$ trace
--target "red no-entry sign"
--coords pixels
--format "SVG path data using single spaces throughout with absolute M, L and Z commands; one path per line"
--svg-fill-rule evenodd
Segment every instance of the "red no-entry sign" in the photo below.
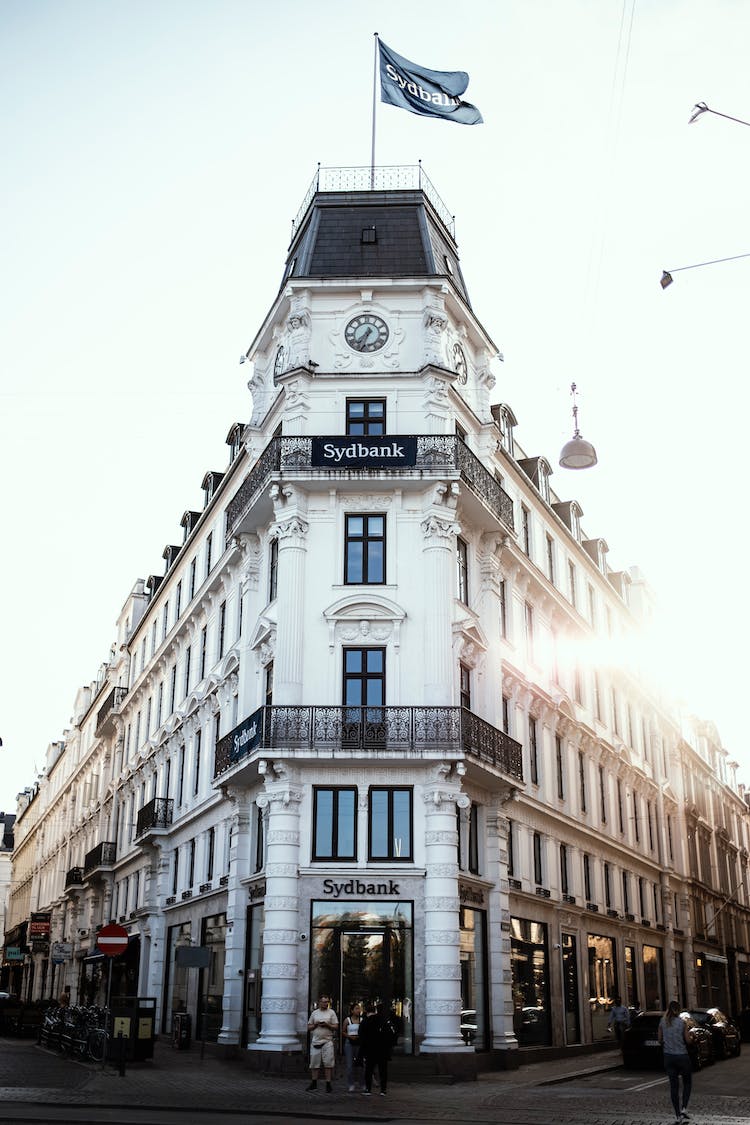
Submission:
M 97 935 L 96 942 L 98 949 L 106 956 L 112 957 L 121 954 L 127 949 L 129 937 L 127 932 L 122 926 L 115 924 L 110 924 L 103 927 Z

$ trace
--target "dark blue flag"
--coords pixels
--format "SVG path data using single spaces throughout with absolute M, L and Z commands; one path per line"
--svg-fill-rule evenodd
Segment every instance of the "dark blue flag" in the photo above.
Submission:
M 475 124 L 484 122 L 481 114 L 476 107 L 459 99 L 468 86 L 469 75 L 462 71 L 447 72 L 428 69 L 413 63 L 394 52 L 378 39 L 380 58 L 381 101 L 420 115 L 435 117 L 464 124 Z

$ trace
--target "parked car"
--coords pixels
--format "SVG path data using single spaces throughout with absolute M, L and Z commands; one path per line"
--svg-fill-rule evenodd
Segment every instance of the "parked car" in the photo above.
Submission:
M 632 1019 L 630 1027 L 625 1029 L 622 1041 L 623 1063 L 626 1069 L 663 1068 L 662 1048 L 658 1038 L 658 1027 L 663 1014 L 661 1011 L 642 1011 Z M 709 1029 L 698 1024 L 691 1018 L 693 1041 L 688 1048 L 694 1070 L 700 1069 L 714 1061 L 714 1051 L 711 1033 Z
M 712 1039 L 715 1058 L 722 1059 L 739 1056 L 741 1050 L 741 1033 L 737 1024 L 730 1018 L 717 1008 L 708 1009 L 690 1009 L 688 1014 L 697 1026 L 709 1029 Z
M 472 1045 L 476 1036 L 477 1030 L 477 1015 L 476 1010 L 463 1010 L 461 1013 L 460 1031 L 466 1045 Z

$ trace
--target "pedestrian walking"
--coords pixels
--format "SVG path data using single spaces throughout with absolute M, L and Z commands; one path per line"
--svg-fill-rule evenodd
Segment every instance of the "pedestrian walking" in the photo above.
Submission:
M 346 1067 L 346 1072 L 348 1088 L 348 1092 L 353 1093 L 359 1084 L 359 1078 L 356 1071 L 362 1076 L 362 1064 L 359 1051 L 359 1033 L 362 1010 L 360 1004 L 355 1003 L 350 1006 L 349 1012 L 343 1022 L 343 1044 Z
M 362 1053 L 365 1061 L 365 1095 L 371 1095 L 372 1091 L 373 1071 L 377 1068 L 379 1075 L 380 1095 L 384 1096 L 387 1092 L 388 1076 L 388 1065 L 393 1047 L 397 1043 L 399 1032 L 395 1015 L 385 1009 L 384 1005 L 378 1004 L 374 1013 L 368 1014 L 361 1024 L 359 1033 Z
M 334 1037 L 339 1027 L 338 1019 L 330 1004 L 329 998 L 323 994 L 318 1000 L 318 1005 L 312 1012 L 307 1025 L 311 1033 L 310 1058 L 311 1082 L 307 1088 L 308 1092 L 317 1090 L 318 1073 L 322 1065 L 326 1083 L 326 1093 L 332 1093 L 331 1079 L 335 1062 Z
M 688 1023 L 680 1014 L 679 1006 L 676 1001 L 671 1001 L 659 1024 L 658 1038 L 663 1047 L 664 1068 L 669 1079 L 670 1095 L 675 1114 L 675 1125 L 679 1125 L 689 1120 L 688 1107 L 692 1086 L 692 1066 L 688 1049 L 692 1038 Z M 682 1080 L 682 1090 L 680 1094 L 680 1076 Z
M 628 1008 L 622 1004 L 620 996 L 616 996 L 610 1014 L 608 1024 L 608 1029 L 613 1030 L 619 1046 L 622 1046 L 623 1033 L 630 1025 L 630 1013 Z

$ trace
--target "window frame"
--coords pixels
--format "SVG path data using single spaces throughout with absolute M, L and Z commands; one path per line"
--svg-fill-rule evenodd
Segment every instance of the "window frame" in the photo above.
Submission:
M 345 430 L 346 436 L 384 436 L 387 432 L 386 414 L 387 398 L 363 398 L 346 398 L 345 411 Z M 360 404 L 363 408 L 363 414 L 361 419 L 356 419 L 351 416 L 351 408 Z M 370 417 L 369 408 L 378 405 L 382 405 L 382 416 L 378 418 L 374 416 Z M 358 433 L 353 427 L 359 425 L 363 427 Z M 379 430 L 377 426 L 383 426 Z
M 414 813 L 413 786 L 377 786 L 369 786 L 368 795 L 368 862 L 393 862 L 398 863 L 413 862 L 414 834 Z M 387 836 L 388 846 L 387 853 L 383 855 L 373 853 L 373 795 L 381 793 L 387 794 Z M 407 854 L 396 855 L 394 843 L 394 796 L 398 793 L 404 793 L 408 795 L 408 829 L 409 834 Z
M 356 863 L 358 859 L 358 790 L 355 785 L 339 786 L 322 785 L 313 787 L 311 861 L 325 863 L 335 862 Z M 331 794 L 331 854 L 319 854 L 319 827 L 318 802 L 321 794 Z M 341 854 L 338 837 L 341 816 L 340 799 L 341 794 L 352 794 L 351 826 L 352 855 Z
M 353 512 L 344 514 L 344 585 L 386 585 L 386 578 L 387 526 L 386 515 L 382 513 Z M 350 560 L 350 546 L 360 542 L 362 546 L 360 578 L 353 578 L 349 576 Z M 381 564 L 378 577 L 370 577 L 370 569 L 369 544 L 379 542 L 382 546 Z M 371 534 L 368 522 L 372 520 L 380 520 L 382 528 L 382 534 Z M 350 521 L 362 520 L 362 534 L 357 535 L 350 531 Z

